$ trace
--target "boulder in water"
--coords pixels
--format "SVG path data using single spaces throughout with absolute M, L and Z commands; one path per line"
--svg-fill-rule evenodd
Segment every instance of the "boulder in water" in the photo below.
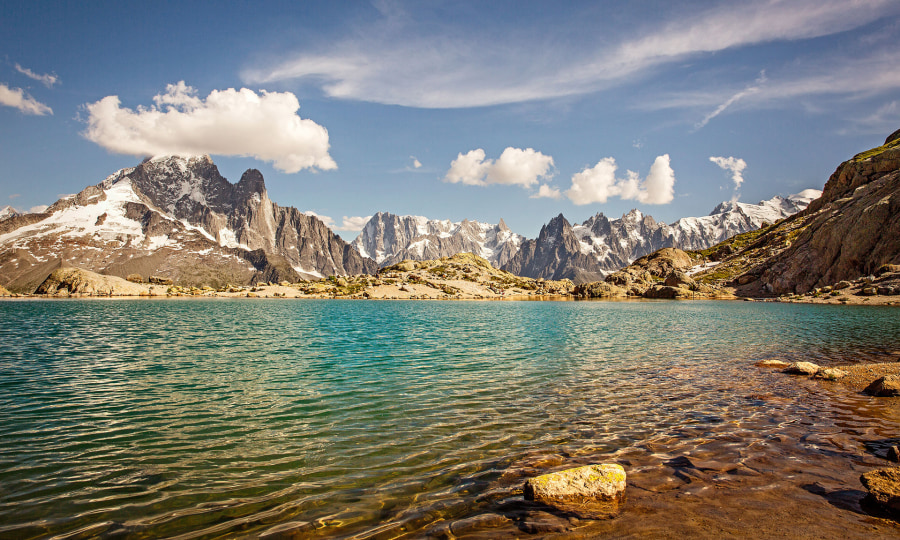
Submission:
M 526 499 L 536 501 L 581 518 L 596 519 L 615 517 L 618 513 L 620 504 L 624 499 L 624 493 L 626 485 L 626 474 L 624 468 L 617 464 L 595 464 L 542 475 L 527 480 L 524 487 L 524 495 Z

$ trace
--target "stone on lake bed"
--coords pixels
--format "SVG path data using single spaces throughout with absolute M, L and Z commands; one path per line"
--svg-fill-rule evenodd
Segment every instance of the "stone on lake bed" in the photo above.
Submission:
M 896 516 L 900 515 L 900 467 L 892 467 L 873 470 L 861 475 L 860 480 L 869 493 L 869 498 L 874 500 L 878 505 L 887 510 Z
M 623 501 L 626 484 L 626 474 L 624 468 L 617 464 L 594 464 L 542 475 L 527 480 L 524 487 L 525 499 L 539 502 L 580 518 L 593 519 L 613 518 L 618 514 L 619 504 Z
M 810 362 L 796 362 L 791 364 L 782 371 L 785 373 L 792 374 L 814 376 L 822 367 Z
M 900 396 L 900 377 L 893 375 L 887 375 L 875 380 L 864 389 L 863 392 L 870 395 L 878 397 L 893 397 Z

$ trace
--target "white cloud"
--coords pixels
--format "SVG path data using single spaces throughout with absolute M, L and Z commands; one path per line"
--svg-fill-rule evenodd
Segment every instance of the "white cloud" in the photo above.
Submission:
M 531 195 L 530 194 L 530 198 L 543 198 L 560 199 L 562 195 L 559 189 L 555 187 L 552 187 L 546 184 L 542 184 L 537 192 Z
M 328 216 L 322 215 L 310 210 L 300 212 L 304 214 L 318 219 L 324 223 L 327 227 L 331 228 L 335 228 L 335 223 L 334 219 Z
M 422 167 L 422 163 L 414 156 L 409 156 L 412 161 L 412 165 L 414 169 L 418 169 Z
M 305 51 L 288 58 L 277 58 L 267 67 L 248 69 L 242 75 L 245 81 L 255 84 L 299 79 L 318 86 L 331 97 L 428 108 L 476 107 L 576 95 L 602 90 L 653 68 L 714 52 L 772 42 L 815 38 L 854 29 L 898 11 L 896 0 L 757 0 L 698 8 L 682 7 L 677 18 L 662 19 L 668 12 L 640 13 L 644 24 L 636 37 L 633 29 L 603 25 L 602 19 L 583 34 L 569 26 L 555 25 L 543 18 L 529 26 L 524 14 L 525 27 L 487 34 L 473 33 L 471 29 L 435 15 L 384 11 L 383 18 L 368 26 L 352 29 L 347 38 L 328 41 L 328 49 Z M 428 10 L 411 5 L 409 10 Z
M 40 82 L 49 88 L 59 82 L 58 76 L 55 74 L 39 74 L 27 68 L 22 67 L 20 64 L 16 63 L 14 69 L 32 79 Z
M 338 231 L 360 231 L 372 216 L 361 217 L 357 216 L 343 216 L 341 225 L 338 225 L 333 218 L 328 216 L 319 214 L 311 210 L 307 210 L 302 212 L 302 213 L 316 218 L 323 222 L 328 228 Z
M 30 213 L 41 213 L 45 211 L 50 207 L 46 205 L 38 205 L 32 207 L 27 211 Z
M 0 105 L 3 105 L 16 108 L 21 112 L 25 114 L 42 116 L 48 114 L 52 116 L 53 112 L 50 107 L 37 101 L 20 88 L 10 88 L 4 83 L 0 83 Z
M 665 204 L 674 200 L 674 190 L 675 176 L 670 164 L 669 154 L 656 157 L 646 178 L 643 181 L 635 171 L 626 171 L 626 178 L 616 178 L 616 171 L 618 167 L 614 158 L 608 157 L 601 160 L 593 167 L 584 169 L 572 176 L 572 187 L 564 193 L 576 206 L 594 203 L 605 204 L 610 197 L 618 197 L 624 200 L 635 200 L 647 204 Z
M 336 230 L 345 231 L 361 231 L 363 228 L 372 216 L 367 216 L 363 217 L 359 216 L 343 216 L 341 227 L 336 227 Z
M 451 161 L 451 166 L 444 179 L 445 182 L 484 186 L 490 184 L 519 185 L 526 188 L 533 186 L 541 179 L 546 179 L 552 177 L 551 170 L 554 164 L 552 156 L 547 156 L 531 148 L 523 149 L 507 147 L 497 160 L 487 159 L 483 148 L 470 151 L 465 154 L 460 153 L 455 161 Z
M 118 96 L 108 96 L 96 102 L 85 105 L 88 115 L 85 137 L 112 152 L 133 155 L 199 155 L 204 154 L 251 157 L 274 164 L 276 168 L 289 174 L 305 169 L 329 170 L 338 167 L 329 154 L 329 138 L 327 130 L 311 120 L 301 118 L 297 113 L 300 106 L 295 94 L 262 91 L 258 94 L 248 89 L 213 90 L 204 100 L 198 97 L 195 90 L 182 81 L 167 87 L 166 92 L 153 98 L 155 105 L 135 109 L 123 108 Z
M 742 158 L 728 157 L 710 157 L 709 160 L 717 165 L 724 170 L 732 172 L 732 179 L 735 185 L 735 189 L 739 189 L 744 181 L 742 174 L 747 165 L 747 164 Z

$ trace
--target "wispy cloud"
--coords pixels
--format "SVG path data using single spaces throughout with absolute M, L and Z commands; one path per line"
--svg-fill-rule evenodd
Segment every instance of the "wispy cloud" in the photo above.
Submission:
M 58 83 L 59 79 L 55 73 L 51 74 L 39 74 L 27 68 L 22 67 L 20 64 L 16 63 L 14 66 L 17 71 L 32 79 L 40 82 L 49 88 Z
M 573 37 L 568 27 L 534 27 L 541 32 L 508 32 L 501 43 L 494 34 L 476 33 L 465 27 L 451 26 L 429 14 L 418 16 L 395 9 L 382 9 L 382 20 L 351 32 L 352 37 L 330 41 L 327 47 L 274 59 L 268 67 L 246 69 L 242 75 L 249 84 L 296 80 L 316 84 L 330 97 L 427 108 L 475 107 L 583 94 L 608 88 L 659 66 L 710 53 L 776 41 L 808 39 L 847 31 L 899 10 L 894 0 L 761 0 L 749 2 L 720 4 L 704 10 L 685 9 L 677 19 L 653 20 L 653 15 L 645 16 L 637 37 L 611 26 Z M 578 45 L 563 45 L 577 41 Z
M 249 89 L 214 90 L 205 99 L 198 97 L 196 90 L 182 82 L 167 85 L 166 92 L 153 97 L 154 106 L 131 109 L 122 107 L 118 96 L 109 96 L 85 106 L 88 114 L 85 137 L 112 152 L 134 155 L 178 154 L 183 155 L 209 154 L 231 156 L 251 156 L 262 161 L 272 162 L 277 169 L 291 174 L 304 169 L 334 170 L 337 166 L 329 154 L 329 138 L 327 130 L 311 120 L 300 118 L 297 112 L 300 106 L 295 94 L 262 91 L 260 95 Z
M 708 114 L 699 122 L 695 125 L 695 129 L 698 130 L 707 125 L 710 121 L 736 102 L 748 96 L 756 93 L 760 91 L 762 86 L 766 81 L 764 70 L 757 79 L 754 84 L 735 94 L 728 98 L 725 102 L 721 104 L 714 110 Z
M 0 83 L 0 105 L 12 107 L 17 109 L 24 114 L 41 116 L 53 114 L 52 108 L 36 100 L 20 88 L 11 88 L 4 83 Z

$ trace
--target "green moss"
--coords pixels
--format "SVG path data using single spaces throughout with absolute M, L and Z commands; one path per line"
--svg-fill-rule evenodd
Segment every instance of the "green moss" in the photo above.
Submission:
M 865 160 L 878 155 L 890 149 L 900 147 L 900 139 L 896 139 L 881 146 L 856 154 L 852 159 L 853 162 L 857 162 Z

